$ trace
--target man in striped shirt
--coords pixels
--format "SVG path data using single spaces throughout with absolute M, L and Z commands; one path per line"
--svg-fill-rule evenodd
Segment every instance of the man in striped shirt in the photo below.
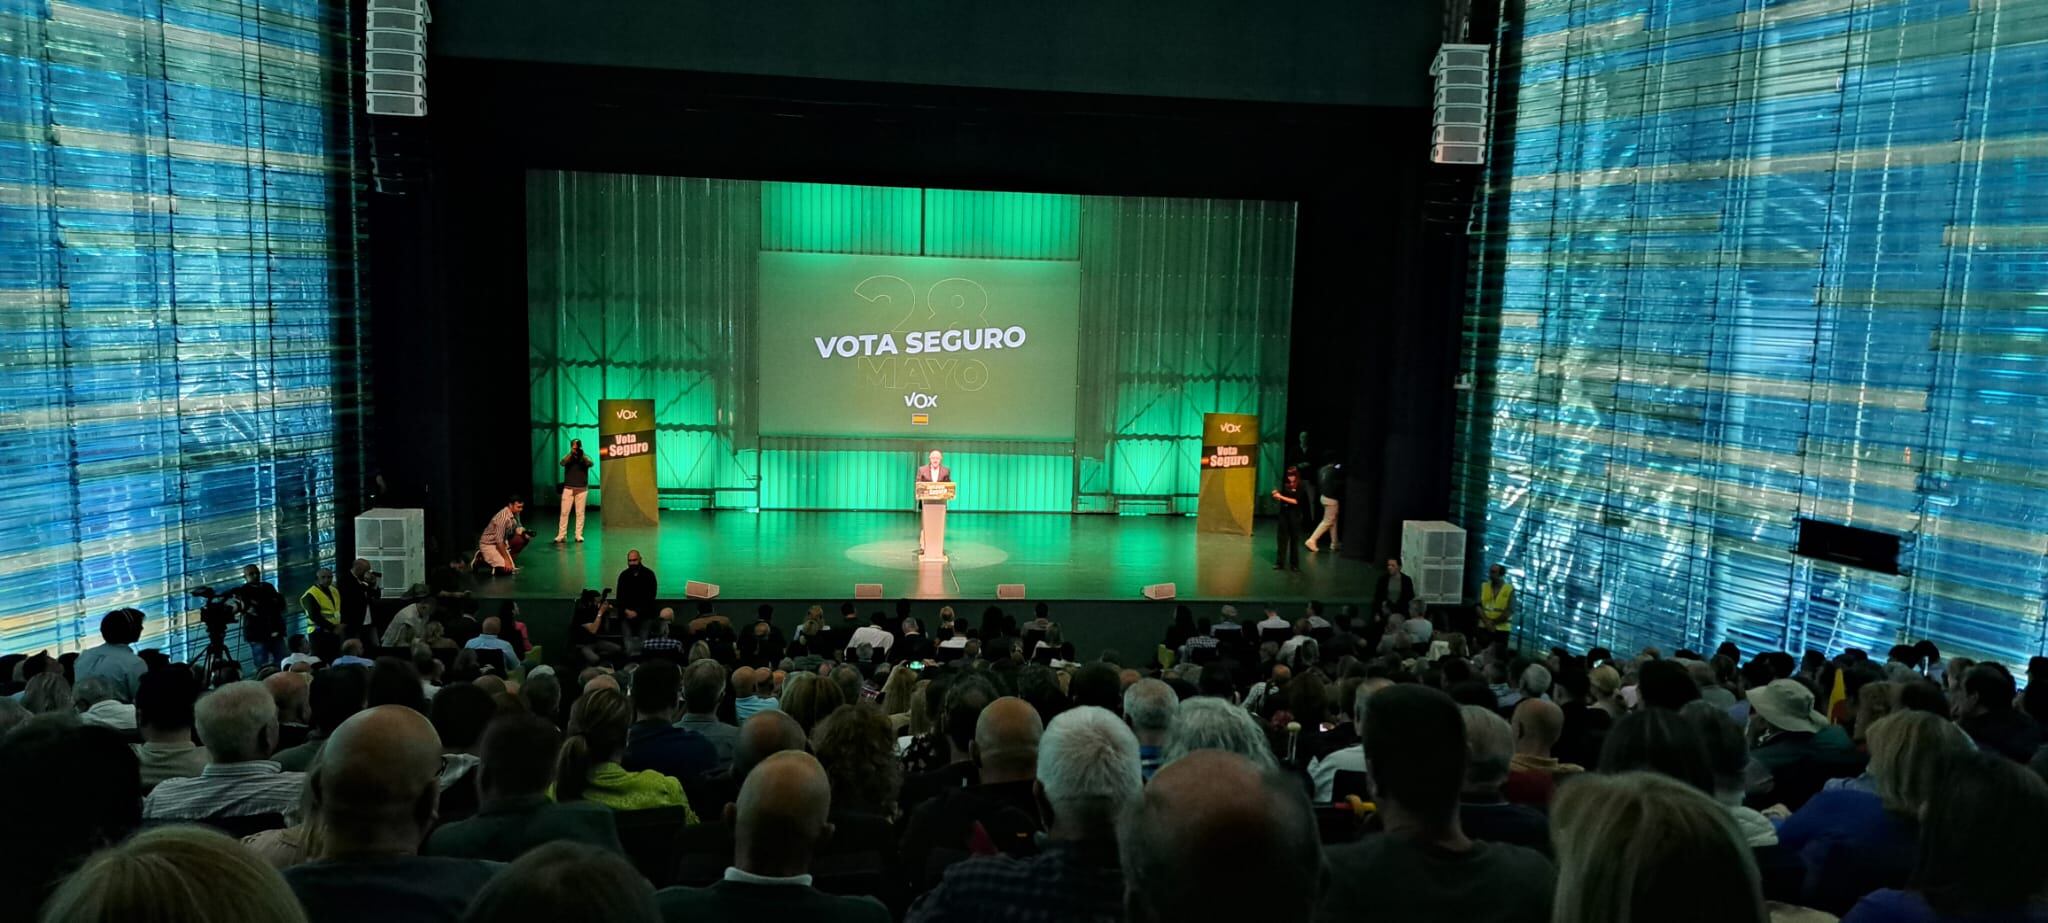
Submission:
M 296 815 L 305 774 L 282 771 L 278 763 L 270 760 L 279 731 L 275 701 L 262 682 L 246 681 L 229 684 L 198 701 L 195 711 L 195 726 L 211 760 L 196 777 L 169 779 L 157 785 L 144 801 L 143 814 L 147 820 L 196 820 L 269 814 Z

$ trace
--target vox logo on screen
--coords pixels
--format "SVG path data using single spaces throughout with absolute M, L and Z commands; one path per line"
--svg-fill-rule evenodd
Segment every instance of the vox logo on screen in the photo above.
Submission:
M 768 435 L 883 436 L 911 433 L 1027 440 L 1069 440 L 1074 434 L 1080 265 L 1074 260 L 964 258 L 762 251 L 757 265 L 761 432 Z

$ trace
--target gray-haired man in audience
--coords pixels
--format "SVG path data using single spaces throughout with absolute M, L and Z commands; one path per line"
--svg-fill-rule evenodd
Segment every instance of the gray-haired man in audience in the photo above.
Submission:
M 1143 788 L 1136 737 L 1110 710 L 1084 706 L 1061 713 L 1047 726 L 1039 743 L 1036 781 L 1039 807 L 1048 836 L 1043 852 L 1023 862 L 1005 857 L 978 858 L 951 866 L 939 887 L 920 899 L 908 916 L 911 921 L 990 920 L 1021 921 L 1115 920 L 1123 903 L 1123 879 L 1117 863 L 1117 827 L 1123 812 L 1140 797 Z
M 246 681 L 228 684 L 196 702 L 195 721 L 198 734 L 211 759 L 197 777 L 167 779 L 158 784 L 144 801 L 144 818 L 152 820 L 198 820 L 296 812 L 304 779 L 301 773 L 283 771 L 277 762 L 270 760 L 278 734 L 277 710 L 270 691 L 260 682 Z

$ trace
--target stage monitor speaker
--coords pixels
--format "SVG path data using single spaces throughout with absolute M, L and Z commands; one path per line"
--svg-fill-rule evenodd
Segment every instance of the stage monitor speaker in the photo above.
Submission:
M 1024 584 L 1020 583 L 1013 584 L 997 584 L 997 599 L 1026 599 L 1026 589 Z
M 1149 584 L 1143 588 L 1143 594 L 1145 598 L 1156 600 L 1167 600 L 1176 598 L 1176 585 L 1172 583 Z
M 686 598 L 695 599 L 712 599 L 719 596 L 720 590 L 718 585 L 693 580 L 686 581 L 685 590 Z
M 856 583 L 854 590 L 855 599 L 883 599 L 883 585 L 879 583 Z

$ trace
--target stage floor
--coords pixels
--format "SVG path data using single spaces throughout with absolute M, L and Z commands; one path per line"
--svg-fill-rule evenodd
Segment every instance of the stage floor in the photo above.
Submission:
M 721 597 L 754 600 L 838 600 L 851 598 L 854 584 L 880 582 L 886 598 L 993 600 L 998 583 L 1024 583 L 1029 598 L 1057 600 L 1136 600 L 1146 584 L 1173 582 L 1181 599 L 1238 602 L 1364 599 L 1378 573 L 1368 562 L 1302 550 L 1302 573 L 1273 571 L 1273 523 L 1262 521 L 1253 537 L 1199 533 L 1194 517 L 1082 515 L 1034 513 L 954 513 L 948 519 L 949 564 L 942 573 L 915 565 L 917 516 L 907 512 L 819 512 L 663 511 L 658 528 L 605 529 L 593 511 L 583 544 L 552 545 L 553 510 L 526 518 L 537 540 L 519 555 L 520 574 L 481 579 L 478 595 L 497 598 L 572 598 L 580 589 L 612 587 L 629 551 L 637 549 L 659 576 L 663 597 L 680 597 L 686 579 L 718 584 Z

